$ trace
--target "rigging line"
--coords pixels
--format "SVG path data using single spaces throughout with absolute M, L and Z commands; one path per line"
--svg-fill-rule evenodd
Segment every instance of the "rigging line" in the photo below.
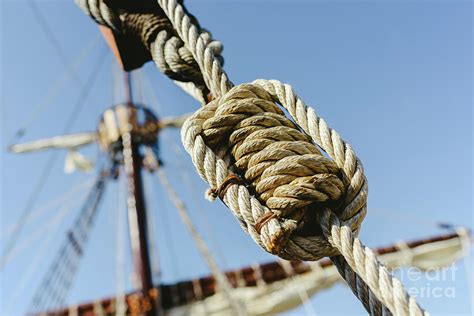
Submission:
M 64 192 L 46 204 L 40 207 L 34 209 L 30 214 L 25 220 L 25 225 L 30 222 L 42 215 L 46 211 L 57 207 L 70 200 L 71 197 L 81 193 L 85 190 L 90 189 L 95 180 L 88 180 L 85 182 L 81 181 L 78 183 L 71 189 L 66 192 Z M 11 235 L 14 230 L 14 225 L 10 225 L 8 228 L 4 229 L 0 233 L 0 239 L 6 239 L 11 236 Z
M 149 95 L 151 99 L 151 102 L 152 106 L 157 113 L 158 114 L 163 113 L 162 110 L 163 109 L 159 102 L 155 92 L 153 88 L 152 87 L 151 81 L 147 75 L 146 72 L 143 72 L 143 84 L 144 82 L 143 88 L 150 92 L 149 93 L 148 95 Z
M 126 220 L 125 195 L 126 190 L 125 177 L 121 177 L 119 181 L 119 190 L 117 204 L 116 229 L 116 299 L 115 312 L 117 316 L 121 316 L 125 315 L 126 311 L 125 282 L 125 258 L 124 247 L 126 230 L 125 224 Z
M 64 216 L 60 222 L 54 229 L 54 231 L 49 231 L 46 238 L 42 242 L 39 247 L 34 248 L 35 255 L 29 264 L 27 270 L 23 273 L 12 294 L 8 300 L 9 304 L 5 309 L 7 312 L 11 311 L 11 313 L 6 314 L 14 314 L 12 310 L 13 306 L 18 306 L 18 300 L 19 296 L 24 290 L 27 284 L 29 284 L 32 277 L 38 269 L 41 261 L 44 261 L 43 252 L 44 250 L 48 249 L 51 243 L 56 238 L 52 238 L 58 234 L 60 228 L 66 217 Z
M 48 179 L 52 169 L 57 160 L 59 152 L 57 151 L 51 153 L 43 169 L 31 195 L 29 197 L 16 225 L 10 238 L 6 241 L 6 245 L 0 259 L 0 271 L 4 266 L 4 261 L 6 257 L 8 257 L 10 252 L 20 236 L 25 224 L 25 220 L 29 215 L 33 208 Z M 102 55 L 97 60 L 97 64 L 92 68 L 92 72 L 87 79 L 86 84 L 81 90 L 81 94 L 76 102 L 63 130 L 63 134 L 67 134 L 75 122 L 84 106 L 92 87 L 93 86 L 104 63 L 104 60 L 107 55 L 107 50 L 103 49 Z
M 191 171 L 188 166 L 184 162 L 184 158 L 185 158 L 182 147 L 179 146 L 169 138 L 167 133 L 164 133 L 163 138 L 166 141 L 168 141 L 168 148 L 172 148 L 176 155 L 176 158 L 178 158 L 178 163 L 179 175 L 180 177 L 191 192 L 192 196 L 197 202 L 195 206 L 199 213 L 201 214 L 207 235 L 214 247 L 217 255 L 224 267 L 229 267 L 224 253 L 222 249 L 221 245 L 216 237 L 214 228 L 210 224 L 208 213 L 204 209 L 202 205 L 202 201 L 201 196 L 197 190 L 190 177 L 191 176 L 182 169 L 186 169 L 188 172 Z
M 57 54 L 60 58 L 64 65 L 69 71 L 76 82 L 83 89 L 84 85 L 78 74 L 68 61 L 68 59 L 59 41 L 52 30 L 48 24 L 46 19 L 39 8 L 33 0 L 28 0 L 27 3 L 32 11 L 36 20 L 45 34 L 48 39 L 56 51 Z
M 155 223 L 156 225 L 156 218 L 154 213 L 149 207 L 145 209 L 147 217 L 151 220 L 149 220 L 147 222 L 148 239 L 150 242 L 151 258 L 151 265 L 152 275 L 156 280 L 154 281 L 160 284 L 159 280 L 161 279 L 161 270 L 159 258 L 159 251 L 156 240 L 157 235 L 156 234 Z M 145 185 L 144 184 L 145 198 L 152 196 L 150 190 L 150 179 L 147 177 L 143 177 Z M 150 205 L 147 200 L 145 205 Z
M 205 242 L 199 234 L 191 220 L 183 202 L 178 196 L 176 192 L 171 185 L 164 171 L 159 167 L 156 172 L 161 183 L 168 193 L 168 196 L 175 206 L 182 220 L 195 242 L 196 246 L 205 260 L 211 272 L 214 276 L 220 289 L 228 301 L 231 307 L 237 315 L 247 315 L 246 307 L 244 302 L 234 297 L 231 292 L 232 290 L 232 286 L 226 276 L 220 269 L 211 254 L 210 251 Z
M 13 248 L 10 253 L 8 257 L 5 258 L 5 264 L 7 264 L 17 256 L 22 250 L 26 249 L 37 240 L 52 228 L 56 227 L 60 224 L 71 209 L 76 203 L 70 203 L 67 205 L 63 206 L 57 214 L 43 225 L 36 227 L 35 231 L 29 232 L 28 238 L 24 239 L 23 242 L 18 242 Z
M 50 154 L 42 171 L 34 189 L 32 193 L 28 199 L 25 207 L 21 213 L 19 219 L 15 225 L 13 230 L 9 238 L 7 239 L 5 248 L 0 259 L 0 270 L 4 268 L 6 261 L 18 240 L 23 229 L 26 223 L 25 219 L 29 217 L 29 215 L 33 209 L 33 206 L 38 198 L 41 191 L 42 191 L 45 184 L 56 161 L 58 156 L 56 152 Z
M 316 312 L 315 311 L 312 303 L 306 286 L 302 287 L 300 286 L 296 286 L 295 291 L 297 292 L 300 299 L 302 303 L 307 315 L 316 316 Z M 292 267 L 290 262 L 280 258 L 277 260 L 281 263 L 280 264 L 285 271 L 287 275 L 290 275 L 289 279 L 293 281 L 297 281 L 297 277 L 293 271 Z M 294 283 L 290 283 L 290 287 L 295 287 L 296 284 L 293 282 Z
M 150 97 L 152 106 L 158 114 L 162 112 L 162 108 L 155 92 L 152 88 L 151 81 L 145 71 L 139 72 L 142 74 L 141 81 L 143 89 L 143 92 L 149 91 L 147 92 Z M 206 229 L 209 233 L 210 239 L 217 251 L 217 255 L 224 265 L 227 266 L 227 263 L 218 242 L 213 233 L 213 230 L 208 227 L 208 221 L 207 214 L 203 211 L 201 201 L 198 197 L 199 204 L 198 205 L 198 210 L 205 216 L 206 222 L 205 220 Z M 171 141 L 170 142 L 173 149 L 183 161 L 183 153 L 176 149 L 176 147 L 181 148 Z M 188 182 L 186 184 L 190 186 L 194 196 L 199 196 L 195 188 L 191 183 L 189 177 L 187 177 Z M 167 139 L 168 134 L 165 133 L 165 139 Z M 182 178 L 184 178 L 183 175 L 185 173 L 181 173 Z
M 104 62 L 108 55 L 108 51 L 105 47 L 97 60 L 99 62 L 92 67 L 93 71 L 92 72 L 87 79 L 86 84 L 81 90 L 81 96 L 76 103 L 70 116 L 68 120 L 65 128 L 63 134 L 67 133 L 71 125 L 76 121 L 77 117 L 83 108 L 91 90 L 97 79 L 101 69 L 103 68 Z
M 42 113 L 46 110 L 53 104 L 52 102 L 59 93 L 64 85 L 68 80 L 71 76 L 70 72 L 68 67 L 63 73 L 48 89 L 44 95 L 41 100 L 22 123 L 23 124 L 19 124 L 20 128 L 12 135 L 8 144 L 11 145 L 16 142 L 26 134 L 27 130 Z M 72 68 L 74 69 L 78 68 L 86 58 L 90 54 L 100 41 L 101 36 L 100 34 L 92 39 L 88 45 L 84 47 L 82 51 L 75 57 Z
M 174 245 L 175 245 L 175 240 L 173 232 L 171 228 L 171 222 L 169 217 L 170 215 L 170 211 L 165 200 L 160 205 L 162 212 L 160 212 L 163 225 L 162 225 L 164 236 L 169 240 L 164 240 L 164 244 L 166 248 L 168 254 L 167 258 L 169 258 L 170 262 L 171 271 L 175 279 L 180 276 L 180 266 L 177 257 Z
M 110 174 L 110 171 L 102 168 L 98 176 L 95 184 L 86 199 L 81 210 L 75 220 L 71 229 L 69 229 L 61 247 L 49 269 L 33 297 L 29 310 L 34 310 L 45 307 L 54 307 L 56 303 L 60 304 L 64 303 L 72 282 L 72 280 L 77 270 L 79 260 L 82 256 L 93 224 L 97 214 L 98 207 L 104 195 L 106 183 Z

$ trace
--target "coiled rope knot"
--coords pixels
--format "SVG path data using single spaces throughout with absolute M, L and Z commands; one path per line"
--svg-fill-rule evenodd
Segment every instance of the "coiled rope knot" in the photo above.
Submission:
M 338 216 L 344 213 L 346 193 L 349 189 L 351 183 L 344 171 L 336 162 L 324 156 L 308 134 L 286 116 L 283 110 L 276 102 L 280 103 L 278 98 L 262 85 L 253 83 L 236 86 L 221 97 L 212 101 L 190 118 L 182 129 L 193 133 L 183 132 L 186 138 L 195 138 L 199 135 L 207 146 L 223 160 L 234 173 L 238 174 L 244 183 L 240 184 L 236 181 L 228 182 L 229 176 L 211 185 L 211 192 L 224 192 L 226 196 L 230 193 L 232 185 L 244 187 L 266 208 L 259 214 L 253 214 L 250 221 L 245 219 L 246 215 L 241 213 L 239 218 L 245 226 L 252 225 L 252 230 L 261 236 L 261 243 L 267 251 L 285 257 L 290 257 L 289 241 L 298 237 L 310 238 L 316 236 L 324 240 L 322 227 L 320 221 L 325 210 Z M 326 242 L 319 255 L 324 256 L 334 254 L 332 247 Z M 274 229 L 275 224 L 271 221 L 280 222 L 280 229 Z M 227 198 L 228 206 L 232 209 L 232 203 Z M 209 176 L 204 173 L 204 177 L 209 181 Z M 211 194 L 211 198 L 215 198 L 217 194 Z M 314 244 L 325 243 L 321 241 Z
M 137 46 L 141 47 L 140 53 L 145 54 L 145 61 L 153 59 L 160 70 L 173 80 L 184 82 L 193 82 L 206 96 L 208 92 L 199 67 L 191 52 L 185 46 L 183 42 L 176 32 L 171 22 L 156 1 L 144 1 L 130 2 L 99 0 L 75 0 L 78 5 L 85 13 L 93 18 L 98 24 L 106 26 L 113 30 L 116 36 L 123 37 L 123 48 L 119 47 L 122 51 L 129 49 L 137 49 Z M 190 17 L 190 23 L 195 25 L 205 41 L 205 45 L 211 49 L 222 65 L 223 61 L 221 54 L 223 47 L 221 43 L 212 39 L 211 34 L 200 26 L 197 20 L 187 12 Z

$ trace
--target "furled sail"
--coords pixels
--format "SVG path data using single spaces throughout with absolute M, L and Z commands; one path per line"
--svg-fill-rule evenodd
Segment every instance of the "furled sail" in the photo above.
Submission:
M 37 140 L 21 144 L 16 144 L 11 146 L 9 150 L 14 153 L 22 153 L 54 148 L 61 149 L 76 149 L 80 147 L 84 146 L 96 141 L 97 137 L 97 132 L 85 132 L 81 133 L 74 134 L 57 136 L 50 138 Z
M 332 286 L 342 280 L 330 260 L 324 259 L 313 263 L 279 261 L 257 265 L 227 272 L 226 275 L 234 288 L 233 292 L 236 297 L 246 304 L 247 311 L 254 315 L 265 315 L 284 312 L 296 307 L 303 303 L 306 298 Z M 405 266 L 413 266 L 422 270 L 442 268 L 454 263 L 465 255 L 466 251 L 465 247 L 471 245 L 470 234 L 450 234 L 428 239 L 399 243 L 392 246 L 380 248 L 376 250 L 380 260 L 389 268 L 393 269 Z M 230 315 L 232 311 L 229 303 L 217 289 L 215 279 L 211 276 L 198 279 L 160 286 L 162 305 L 166 315 L 173 316 L 196 315 Z M 96 315 L 115 313 L 116 298 L 110 298 L 50 312 L 44 315 L 75 315 L 79 314 Z M 125 296 L 125 301 L 128 313 L 134 314 L 134 310 L 139 313 L 140 297 L 136 292 Z
M 98 128 L 98 132 L 86 132 L 52 137 L 10 146 L 9 150 L 14 153 L 22 153 L 38 151 L 49 149 L 64 149 L 68 150 L 64 164 L 64 172 L 69 173 L 77 171 L 83 171 L 87 172 L 92 170 L 94 166 L 93 162 L 78 152 L 79 148 L 98 141 L 101 146 L 106 150 L 110 144 L 118 141 L 121 135 L 120 127 L 128 124 L 128 109 L 123 105 L 119 105 L 105 111 Z M 134 125 L 136 129 L 135 134 L 139 134 L 140 137 L 147 137 L 153 147 L 154 151 L 151 156 L 148 150 L 147 155 L 144 163 L 148 166 L 154 164 L 149 160 L 159 160 L 157 149 L 157 134 L 159 130 L 167 128 L 180 128 L 189 114 L 173 117 L 169 117 L 158 120 L 152 112 L 144 108 L 140 107 L 138 112 L 132 111 L 134 116 L 138 114 L 144 117 L 145 121 L 140 123 L 144 126 Z

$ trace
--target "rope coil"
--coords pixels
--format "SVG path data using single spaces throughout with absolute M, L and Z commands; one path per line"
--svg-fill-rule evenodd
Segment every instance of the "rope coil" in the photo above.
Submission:
M 114 34 L 124 37 L 126 41 L 131 38 L 135 39 L 136 43 L 143 46 L 143 51 L 147 52 L 146 60 L 153 60 L 160 71 L 173 80 L 184 83 L 192 82 L 194 86 L 183 88 L 190 92 L 196 93 L 193 87 L 197 87 L 204 98 L 209 92 L 206 86 L 198 65 L 192 54 L 185 46 L 183 42 L 177 34 L 171 23 L 157 3 L 142 1 L 135 3 L 123 3 L 115 1 L 99 0 L 75 0 L 78 6 L 97 23 L 113 30 Z M 223 47 L 221 43 L 213 40 L 211 34 L 200 26 L 198 22 L 193 16 L 189 14 L 191 22 L 199 31 L 205 42 L 206 46 L 212 49 L 219 62 L 224 63 L 221 54 Z
M 185 122 L 182 132 L 182 139 L 186 149 L 190 153 L 202 176 L 211 186 L 211 191 L 217 190 L 230 175 L 215 174 L 225 168 L 240 174 L 247 184 L 228 183 L 224 201 L 249 231 L 254 240 L 270 253 L 297 260 L 315 260 L 337 253 L 324 237 L 318 223 L 317 214 L 328 208 L 334 209 L 338 216 L 357 233 L 366 211 L 367 186 L 365 176 L 359 177 L 353 182 L 355 172 L 347 174 L 344 168 L 350 171 L 362 168 L 357 159 L 348 160 L 356 155 L 350 153 L 347 159 L 339 159 L 339 163 L 323 156 L 316 145 L 332 154 L 343 151 L 338 145 L 349 147 L 314 114 L 312 118 L 311 129 L 307 127 L 307 133 L 286 117 L 275 101 L 279 103 L 290 112 L 295 112 L 296 105 L 306 107 L 289 86 L 273 81 L 262 80 L 234 87 L 225 95 L 216 99 L 200 109 Z M 334 143 L 307 135 L 334 134 Z M 239 201 L 248 196 L 246 203 L 231 203 L 236 195 Z M 215 163 L 211 152 L 221 152 Z M 310 238 L 311 252 L 305 251 Z M 314 252 L 315 238 L 320 250 Z M 242 206 L 256 205 L 260 206 L 254 209 Z M 208 155 L 205 148 L 195 144 L 202 144 L 210 150 Z M 282 93 L 292 98 L 280 98 Z M 350 193 L 352 199 L 346 198 Z
M 243 229 L 264 249 L 285 259 L 314 260 L 329 256 L 360 301 L 371 315 L 426 315 L 413 298 L 408 295 L 399 281 L 392 277 L 370 249 L 362 245 L 356 237 L 367 211 L 367 199 L 368 187 L 362 165 L 352 148 L 294 93 L 290 86 L 274 80 L 257 80 L 252 83 L 234 87 L 222 67 L 220 50 L 216 50 L 204 32 L 195 23 L 179 0 L 158 0 L 159 5 L 174 29 L 174 33 L 184 45 L 198 65 L 203 81 L 215 100 L 200 109 L 184 123 L 181 136 L 185 148 L 190 155 L 198 173 L 211 186 L 207 197 L 214 200 L 218 195 L 238 219 Z M 206 95 L 199 95 L 194 88 L 178 83 L 201 103 Z M 286 118 L 278 103 L 289 112 L 291 119 Z M 158 65 L 163 58 L 153 53 L 153 58 Z M 229 181 L 235 174 L 239 175 L 243 181 Z M 318 147 L 326 153 L 330 159 L 323 156 Z

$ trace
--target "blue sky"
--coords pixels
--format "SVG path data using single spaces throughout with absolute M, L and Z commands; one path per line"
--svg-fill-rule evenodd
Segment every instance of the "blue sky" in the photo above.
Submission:
M 248 82 L 258 78 L 277 79 L 292 84 L 300 95 L 355 148 L 364 165 L 369 182 L 369 213 L 363 225 L 361 239 L 369 246 L 385 245 L 397 240 L 420 238 L 442 233 L 434 224 L 441 221 L 472 228 L 472 136 L 472 69 L 472 3 L 467 1 L 209 1 L 189 1 L 187 6 L 224 46 L 225 68 L 234 83 Z M 1 82 L 0 86 L 2 155 L 1 162 L 1 241 L 4 248 L 4 234 L 18 219 L 50 154 L 46 152 L 15 156 L 6 152 L 5 148 L 18 128 L 31 120 L 23 141 L 60 134 L 67 128 L 71 132 L 94 130 L 101 111 L 118 101 L 113 92 L 113 60 L 109 53 L 100 67 L 95 66 L 106 46 L 98 36 L 96 25 L 69 1 L 36 1 L 59 43 L 68 63 L 73 63 L 86 47 L 92 47 L 76 71 L 77 77 L 63 79 L 63 85 L 45 102 L 49 90 L 66 71 L 65 63 L 42 30 L 26 1 L 1 0 Z M 210 203 L 202 198 L 206 187 L 193 170 L 193 166 L 179 144 L 179 131 L 165 131 L 162 136 L 163 160 L 174 185 L 182 188 L 183 199 L 190 207 L 191 216 L 209 244 L 222 268 L 228 269 L 274 259 L 256 246 L 242 231 L 233 217 L 220 202 Z M 115 294 L 117 217 L 124 208 L 119 208 L 119 184 L 110 183 L 70 296 L 70 303 Z M 83 198 L 83 192 L 66 202 L 73 204 L 56 231 L 52 229 L 34 238 L 1 272 L 1 314 L 17 315 L 23 312 L 53 257 Z M 207 274 L 208 270 L 155 177 L 145 176 L 152 215 L 163 281 L 168 282 Z M 149 63 L 137 75 L 136 99 L 148 104 L 162 116 L 176 115 L 193 111 L 198 106 Z M 418 298 L 422 305 L 435 315 L 468 315 L 472 313 L 472 280 L 466 272 L 467 261 L 459 263 L 452 285 L 457 290 L 454 298 Z M 364 314 L 364 310 L 346 287 L 339 285 L 311 299 L 317 315 Z M 64 153 L 60 152 L 49 179 L 34 208 L 38 208 L 77 185 L 93 178 L 93 174 L 63 174 Z M 80 97 L 81 88 L 92 71 L 99 71 L 97 80 L 73 124 L 66 123 L 72 108 Z M 44 216 L 26 226 L 20 240 L 27 240 L 40 224 L 58 216 L 61 206 L 44 211 Z M 91 158 L 99 157 L 98 149 L 93 146 L 83 151 Z M 47 103 L 46 110 L 32 114 L 41 102 Z M 129 257 L 127 236 L 122 247 L 125 257 Z M 422 280 L 407 286 L 426 286 L 430 281 Z M 304 313 L 302 308 L 288 314 L 297 315 Z M 125 280 L 127 290 L 131 287 L 128 274 Z M 125 266 L 128 273 L 131 265 L 127 258 Z M 28 270 L 33 261 L 36 270 Z M 21 290 L 21 280 L 28 284 Z

